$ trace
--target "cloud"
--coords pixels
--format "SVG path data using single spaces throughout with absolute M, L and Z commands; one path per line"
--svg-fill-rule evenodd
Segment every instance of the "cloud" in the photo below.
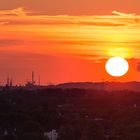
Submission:
M 135 16 L 135 14 L 128 14 L 116 11 L 112 11 L 112 13 L 120 16 L 128 17 Z
M 126 25 L 122 23 L 118 23 L 108 22 L 80 22 L 81 25 L 87 25 L 100 26 L 124 26 Z
M 19 45 L 24 43 L 24 41 L 20 40 L 16 39 L 18 40 L 14 39 L 0 39 L 0 47 L 4 47 L 11 46 Z
M 112 27 L 116 26 L 125 26 L 125 23 L 121 22 L 118 21 L 114 19 L 115 20 L 110 19 L 104 18 L 106 17 L 102 18 L 101 16 L 96 17 L 92 16 L 91 17 L 87 16 L 81 17 L 83 16 L 62 16 L 64 15 L 58 16 L 45 16 L 31 15 L 33 16 L 27 15 L 29 16 L 24 16 L 21 18 L 10 18 L 7 16 L 0 19 L 7 21 L 8 21 L 8 25 L 39 25 L 75 25 L 92 26 L 103 26 L 108 27 L 108 26 Z
M 9 23 L 10 22 L 2 21 L 1 20 L 0 25 L 4 25 Z
M 26 10 L 22 7 L 18 7 L 18 8 L 11 10 L 1 10 L 0 13 L 1 18 L 0 25 L 6 24 L 13 25 L 52 25 L 71 25 L 96 26 L 106 26 L 104 27 L 110 26 L 114 27 L 115 26 L 125 26 L 128 24 L 139 23 L 139 16 L 136 17 L 135 14 L 128 14 L 116 11 L 111 12 L 119 16 L 78 16 L 60 15 L 53 16 L 43 15 L 38 15 L 31 11 Z M 22 17 L 23 18 L 18 18 L 18 17 Z M 15 16 L 14 18 L 12 17 Z M 133 18 L 133 23 L 132 21 Z M 17 15 L 17 19 L 16 17 Z
M 114 15 L 115 14 L 120 16 L 78 16 L 60 15 L 53 16 L 43 15 L 39 15 L 34 13 L 34 12 L 26 10 L 22 7 L 21 7 L 11 10 L 1 10 L 0 13 L 1 18 L 0 25 L 19 25 L 23 26 L 28 25 L 42 25 L 40 26 L 49 25 L 70 25 L 70 26 L 73 25 L 92 26 L 111 27 L 115 27 L 124 26 L 136 23 L 139 23 L 139 16 L 136 17 L 135 14 L 127 14 L 116 11 L 113 11 Z M 17 18 L 20 17 L 22 18 Z
M 0 25 L 10 24 L 11 21 L 9 20 L 11 19 L 10 16 L 15 16 L 24 17 L 28 15 L 26 14 L 30 12 L 24 11 L 26 10 L 22 7 L 20 7 L 12 10 L 1 10 L 0 13 L 1 18 Z
M 134 23 L 137 23 L 138 25 L 139 21 L 139 17 L 138 17 L 134 14 L 128 14 L 116 11 L 113 11 L 112 13 L 124 18 L 133 19 Z
M 26 16 L 26 12 L 25 12 L 24 8 L 20 7 L 19 8 L 11 10 L 11 14 L 12 13 L 18 16 Z
M 79 58 L 91 60 L 95 59 L 96 60 L 102 58 L 102 56 L 94 52 L 95 53 L 90 53 L 86 52 L 88 53 L 81 53 L 71 54 L 71 56 L 74 56 Z
M 7 16 L 5 15 L 9 16 L 11 15 L 20 16 L 26 16 L 27 12 L 28 11 L 24 11 L 26 10 L 22 7 L 20 7 L 15 9 L 9 10 L 2 10 L 0 11 L 0 15 Z

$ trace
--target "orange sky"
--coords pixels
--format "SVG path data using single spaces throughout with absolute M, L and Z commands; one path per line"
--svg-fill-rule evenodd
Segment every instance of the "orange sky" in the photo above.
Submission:
M 1 4 L 0 17 L 1 15 L 0 24 L 0 74 L 1 72 L 0 80 L 3 84 L 8 75 L 13 78 L 16 84 L 23 83 L 30 79 L 31 71 L 34 70 L 36 75 L 36 81 L 39 74 L 40 75 L 42 84 L 83 81 L 93 81 L 98 82 L 103 81 L 116 81 L 120 82 L 129 81 L 140 81 L 140 42 L 139 38 L 140 34 L 140 11 L 137 6 L 140 2 L 138 0 L 133 3 L 129 1 L 124 8 L 125 2 L 109 0 L 105 3 L 104 1 L 94 1 L 88 0 L 85 9 L 85 15 L 83 10 L 84 0 L 80 5 L 80 1 L 76 1 L 76 7 L 80 9 L 74 8 L 74 1 L 69 3 L 70 5 L 68 9 L 64 8 L 67 4 L 62 0 L 57 6 L 57 0 L 53 7 L 47 9 L 48 5 L 46 3 L 46 10 L 43 3 L 38 5 L 36 1 L 28 3 L 25 0 L 19 1 L 14 0 L 10 6 L 10 1 L 6 6 L 6 2 L 2 0 L 0 3 Z M 111 77 L 106 72 L 104 66 L 107 59 L 112 56 L 119 56 L 124 57 L 128 60 L 130 67 L 129 71 L 125 76 L 118 78 Z M 103 8 L 100 12 L 95 5 Z M 92 3 L 93 3 L 92 8 L 86 9 Z M 69 9 L 73 9 L 71 13 L 69 13 Z M 49 0 L 48 4 L 52 4 Z M 42 2 L 47 2 L 42 0 Z

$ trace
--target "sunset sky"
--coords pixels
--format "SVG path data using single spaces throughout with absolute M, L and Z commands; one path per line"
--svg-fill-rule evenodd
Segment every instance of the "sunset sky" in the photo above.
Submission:
M 87 81 L 97 82 L 104 81 L 115 81 L 119 82 L 132 81 L 140 81 L 140 4 L 140 0 L 132 1 L 128 0 L 72 0 L 68 1 L 64 0 L 14 0 L 10 1 L 2 0 L 0 2 L 0 80 L 2 85 L 6 80 L 7 75 L 13 79 L 15 84 L 23 84 L 30 79 L 31 71 L 35 71 L 36 80 L 40 74 L 42 84 L 55 83 Z M 105 63 L 111 56 L 120 56 L 127 59 L 130 67 L 128 73 L 124 76 L 118 78 L 112 77 L 105 71 Z

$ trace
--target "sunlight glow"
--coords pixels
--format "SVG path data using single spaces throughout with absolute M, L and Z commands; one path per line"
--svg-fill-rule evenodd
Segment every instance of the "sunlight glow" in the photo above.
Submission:
M 117 56 L 125 58 L 127 58 L 131 57 L 131 55 L 130 51 L 131 53 L 130 49 L 123 47 L 111 47 L 107 49 L 107 52 L 109 56 L 113 57 Z

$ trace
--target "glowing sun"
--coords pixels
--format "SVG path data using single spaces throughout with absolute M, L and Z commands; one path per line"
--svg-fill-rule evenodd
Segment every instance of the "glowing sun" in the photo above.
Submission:
M 120 57 L 111 57 L 111 58 L 107 60 L 109 61 L 107 61 L 105 66 L 107 73 L 111 75 L 112 76 L 118 77 L 122 76 L 126 74 L 129 68 L 129 64 L 128 63 L 124 58 Z

